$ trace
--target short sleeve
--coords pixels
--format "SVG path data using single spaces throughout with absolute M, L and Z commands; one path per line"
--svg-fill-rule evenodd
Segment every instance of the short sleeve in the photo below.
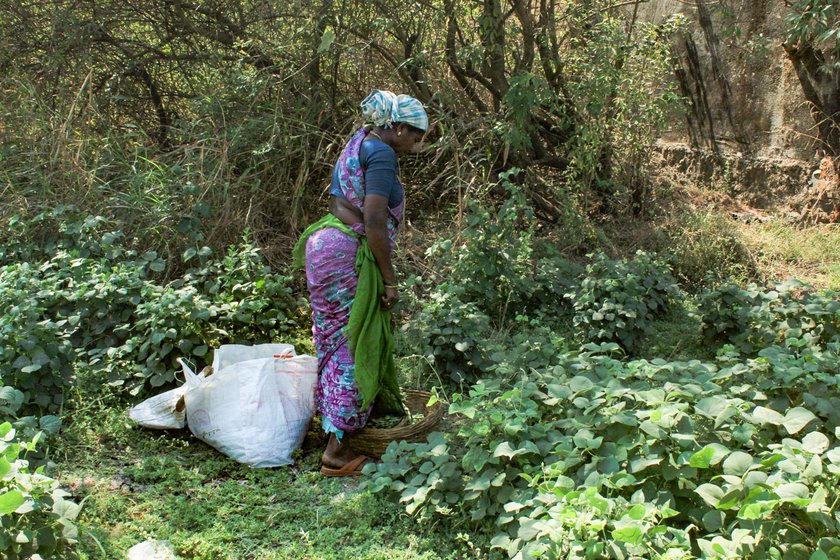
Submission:
M 386 145 L 381 143 L 366 142 L 364 146 L 366 153 L 366 161 L 362 162 L 365 169 L 365 184 L 366 194 L 374 194 L 384 196 L 390 200 L 394 200 L 394 189 L 398 188 L 397 171 L 397 157 L 393 149 Z
M 337 164 L 334 168 L 329 191 L 330 195 L 345 199 L 346 199 L 341 190 L 339 182 L 338 166 Z

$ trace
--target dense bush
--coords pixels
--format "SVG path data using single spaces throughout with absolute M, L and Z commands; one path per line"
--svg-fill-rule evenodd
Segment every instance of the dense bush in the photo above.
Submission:
M 435 259 L 437 269 L 446 272 L 444 279 L 436 289 L 441 292 L 451 292 L 464 302 L 473 302 L 499 326 L 517 313 L 537 306 L 544 302 L 534 301 L 538 287 L 534 279 L 537 259 L 534 253 L 534 231 L 536 220 L 521 188 L 509 181 L 518 173 L 514 171 L 503 176 L 501 184 L 507 196 L 498 209 L 490 205 L 471 204 L 466 219 L 466 224 L 455 239 L 441 239 L 429 249 L 430 256 Z
M 587 342 L 616 342 L 629 352 L 637 351 L 642 336 L 651 332 L 654 318 L 661 316 L 668 310 L 671 299 L 677 296 L 678 290 L 668 265 L 639 250 L 633 260 L 613 260 L 601 253 L 590 255 L 593 260 L 588 266 L 578 288 L 565 296 L 574 303 L 574 325 L 580 330 L 580 334 Z
M 68 500 L 58 481 L 48 476 L 43 453 L 37 447 L 45 433 L 56 433 L 62 424 L 58 416 L 24 416 L 62 409 L 65 392 L 75 384 L 77 368 L 82 367 L 101 384 L 124 385 L 133 391 L 173 381 L 177 357 L 191 357 L 201 365 L 210 348 L 223 343 L 255 343 L 289 337 L 295 326 L 296 303 L 292 298 L 289 277 L 272 273 L 247 235 L 222 258 L 214 258 L 209 248 L 188 249 L 178 266 L 187 271 L 178 276 L 154 251 L 139 252 L 125 247 L 120 231 L 103 231 L 105 220 L 93 216 L 77 216 L 75 209 L 59 208 L 37 215 L 32 222 L 19 221 L 20 228 L 7 241 L 0 256 L 0 374 L 0 418 L 11 421 L 0 424 L 0 554 L 8 559 L 70 555 L 77 532 L 73 522 L 81 506 Z M 39 239 L 39 233 L 52 230 L 58 233 L 49 240 Z
M 733 284 L 725 284 L 704 292 L 701 297 L 698 311 L 702 318 L 704 338 L 711 344 L 732 344 L 744 353 L 753 353 L 772 344 L 778 344 L 791 348 L 821 348 L 833 340 L 840 340 L 840 294 L 832 291 L 821 293 L 795 279 L 763 289 L 755 285 L 743 288 Z
M 453 380 L 458 381 L 472 378 L 476 371 L 485 360 L 483 344 L 493 333 L 490 318 L 473 302 L 462 302 L 454 292 L 443 292 L 436 290 L 429 294 L 426 304 L 411 320 L 402 327 L 400 349 L 401 353 L 414 353 L 422 355 Z
M 412 352 L 424 355 L 455 381 L 473 380 L 494 370 L 502 360 L 495 359 L 499 352 L 509 352 L 512 343 L 523 360 L 513 361 L 526 367 L 533 362 L 528 347 L 532 339 L 559 338 L 551 333 L 567 323 L 571 308 L 562 295 L 573 287 L 582 268 L 556 253 L 550 244 L 535 238 L 536 221 L 521 188 L 509 181 L 512 174 L 503 176 L 501 185 L 509 195 L 497 210 L 491 206 L 471 205 L 466 226 L 457 238 L 440 240 L 429 251 L 442 280 L 411 303 L 416 312 L 403 328 L 404 343 Z M 423 282 L 415 279 L 408 284 L 423 287 Z
M 828 558 L 840 553 L 837 494 L 840 489 L 840 452 L 837 413 L 824 414 L 839 403 L 824 389 L 840 382 L 840 346 L 801 358 L 774 347 L 753 360 L 724 353 L 717 363 L 648 361 L 621 362 L 603 353 L 618 346 L 608 345 L 583 354 L 558 356 L 553 367 L 531 372 L 509 386 L 496 380 L 477 383 L 466 396 L 456 396 L 449 412 L 463 415 L 455 433 L 433 434 L 425 444 L 392 443 L 381 464 L 367 467 L 370 490 L 395 494 L 410 513 L 422 520 L 446 519 L 451 523 L 465 523 L 511 557 L 575 558 Z
M 272 273 L 248 238 L 231 248 L 224 258 L 214 259 L 208 249 L 185 255 L 192 266 L 184 275 L 166 282 L 166 262 L 151 251 L 141 254 L 118 247 L 115 233 L 106 233 L 84 244 L 88 256 L 82 256 L 78 246 L 71 249 L 56 247 L 52 257 L 43 262 L 8 264 L 0 267 L 0 304 L 7 312 L 0 317 L 0 365 L 4 383 L 25 392 L 25 404 L 53 410 L 61 405 L 63 390 L 72 379 L 75 363 L 86 363 L 101 372 L 104 381 L 138 390 L 147 383 L 156 386 L 172 381 L 179 355 L 203 362 L 209 348 L 224 343 L 270 341 L 293 331 L 295 308 L 288 277 Z

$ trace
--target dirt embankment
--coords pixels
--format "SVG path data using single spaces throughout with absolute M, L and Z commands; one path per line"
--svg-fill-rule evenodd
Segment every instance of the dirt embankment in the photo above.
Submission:
M 783 0 L 733 0 L 724 4 L 704 0 L 652 0 L 637 7 L 640 20 L 660 22 L 675 14 L 682 14 L 689 22 L 687 28 L 675 38 L 673 46 L 674 76 L 687 103 L 685 111 L 674 116 L 660 143 L 659 179 L 677 184 L 709 186 L 747 206 L 808 221 L 837 221 L 840 196 L 834 168 L 838 162 L 826 162 L 816 135 L 815 124 L 793 67 L 782 45 L 787 7 Z

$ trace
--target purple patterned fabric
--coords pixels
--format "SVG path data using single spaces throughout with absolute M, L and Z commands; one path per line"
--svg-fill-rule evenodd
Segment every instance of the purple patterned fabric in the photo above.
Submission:
M 319 379 L 316 396 L 324 430 L 341 438 L 345 432 L 353 433 L 363 429 L 372 408 L 361 409 L 362 398 L 355 383 L 354 360 L 342 331 L 348 322 L 358 280 L 355 262 L 360 240 L 336 228 L 324 228 L 312 234 L 306 242 L 306 273 L 312 311 L 314 343 L 319 361 Z M 337 162 L 339 182 L 343 196 L 364 213 L 364 171 L 359 162 L 359 150 L 368 130 L 362 128 L 351 139 Z M 398 207 L 390 210 L 388 233 L 393 251 L 404 210 L 405 200 L 405 196 Z M 359 235 L 364 235 L 364 224 L 355 224 L 350 228 Z

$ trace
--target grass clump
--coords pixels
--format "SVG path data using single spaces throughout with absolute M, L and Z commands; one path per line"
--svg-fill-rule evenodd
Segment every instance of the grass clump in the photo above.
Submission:
M 783 280 L 792 277 L 819 288 L 840 290 L 840 226 L 833 224 L 800 227 L 778 219 L 774 219 L 764 223 L 758 222 L 739 224 L 737 228 L 743 243 L 754 256 L 757 263 L 767 279 Z
M 755 270 L 751 255 L 740 239 L 738 226 L 730 219 L 716 212 L 686 212 L 671 220 L 665 228 L 667 243 L 666 252 L 670 255 L 673 272 L 682 285 L 691 290 L 698 290 L 711 277 L 715 279 L 731 278 L 740 281 L 745 281 L 753 275 Z

